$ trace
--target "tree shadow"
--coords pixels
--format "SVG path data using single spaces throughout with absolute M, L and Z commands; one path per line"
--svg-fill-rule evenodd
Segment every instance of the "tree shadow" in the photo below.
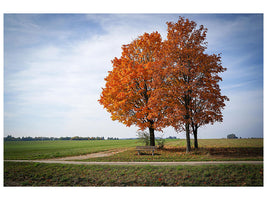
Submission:
M 204 148 L 210 153 L 208 154 L 218 156 L 235 157 L 242 157 L 259 156 L 263 156 L 263 148 L 255 147 L 251 147 L 247 148 L 241 147 L 237 148 L 233 147 L 228 147 L 230 148 Z
M 194 147 L 190 153 L 190 154 L 197 155 L 209 155 L 213 156 L 232 157 L 248 157 L 259 156 L 263 156 L 263 148 L 259 147 L 245 147 L 247 148 L 241 147 L 227 147 L 223 148 L 219 147 L 219 148 L 214 147 L 211 148 L 202 148 L 194 149 Z M 166 151 L 172 153 L 178 152 L 182 153 L 186 153 L 186 148 L 182 147 L 177 147 L 179 148 L 166 148 L 162 151 Z
M 140 152 L 140 155 L 145 156 L 152 156 L 152 153 L 146 152 Z M 154 156 L 158 155 L 162 155 L 160 153 L 156 152 L 154 152 Z M 138 155 L 138 153 L 135 154 Z

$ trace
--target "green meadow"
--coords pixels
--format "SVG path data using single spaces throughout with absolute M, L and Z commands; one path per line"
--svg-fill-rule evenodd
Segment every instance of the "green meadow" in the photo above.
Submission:
M 66 141 L 62 140 L 50 141 L 18 141 L 4 142 L 4 159 L 7 160 L 22 159 L 27 160 L 46 159 L 62 157 L 74 156 L 119 149 L 125 149 L 125 151 L 109 157 L 95 158 L 89 160 L 98 161 L 187 161 L 194 160 L 192 161 L 201 160 L 263 160 L 263 139 L 199 139 L 199 149 L 187 154 L 185 152 L 186 141 L 182 139 L 168 139 L 165 143 L 164 149 L 157 150 L 154 157 L 150 156 L 150 152 L 143 152 L 143 155 L 138 156 L 135 147 L 137 146 L 144 145 L 138 140 L 87 140 L 78 141 L 74 140 Z
M 84 165 L 55 164 L 33 163 L 16 163 L 6 162 L 4 170 L 4 185 L 7 186 L 263 186 L 263 165 L 219 165 L 197 166 L 124 166 L 94 165 L 90 166 Z
M 84 140 L 79 141 L 75 140 L 67 140 L 69 141 L 61 140 L 57 140 L 53 141 L 16 141 L 4 142 L 4 160 L 23 159 L 28 159 L 32 160 L 37 159 L 45 159 L 61 157 L 81 155 L 93 153 L 115 149 L 134 147 L 134 146 L 141 145 L 137 140 L 88 140 L 84 141 Z
M 4 186 L 263 186 L 263 164 L 232 164 L 189 166 L 127 166 L 93 165 L 50 164 L 40 163 L 32 163 L 4 162 Z M 171 140 L 166 140 L 164 149 L 158 149 L 153 157 L 150 152 L 143 152 L 140 156 L 136 153 L 135 146 L 144 145 L 137 140 L 119 140 L 59 141 L 34 141 L 4 142 L 4 160 L 15 160 L 19 159 L 28 160 L 44 159 L 73 156 L 120 149 L 124 151 L 111 156 L 87 159 L 81 161 L 99 161 L 112 162 L 121 161 L 130 162 L 137 161 L 141 162 L 146 161 L 163 161 L 167 162 L 180 161 L 195 161 L 238 160 L 256 160 L 263 161 L 263 139 L 203 139 L 199 140 L 199 149 L 193 149 L 191 153 L 186 153 L 185 140 L 181 139 Z

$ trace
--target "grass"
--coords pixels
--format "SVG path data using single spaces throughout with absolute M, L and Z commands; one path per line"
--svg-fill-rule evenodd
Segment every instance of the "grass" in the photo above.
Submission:
M 199 139 L 199 150 L 194 150 L 190 153 L 186 154 L 186 145 L 185 140 L 181 139 L 175 140 L 166 140 L 165 150 L 157 150 L 155 156 L 151 156 L 150 152 L 148 152 L 144 155 L 137 155 L 137 152 L 134 147 L 142 145 L 138 140 L 120 140 L 88 141 L 34 141 L 30 142 L 26 141 L 14 142 L 4 142 L 4 160 L 13 159 L 44 159 L 80 155 L 110 150 L 113 149 L 120 149 L 127 148 L 127 150 L 109 157 L 94 158 L 83 161 L 164 161 L 168 162 L 177 161 L 193 161 L 216 160 L 263 160 L 263 139 Z
M 157 150 L 153 157 L 150 152 L 143 152 L 143 155 L 138 155 L 135 148 L 129 148 L 126 152 L 119 153 L 109 157 L 93 158 L 82 161 L 113 161 L 130 162 L 134 161 L 138 162 L 147 161 L 162 161 L 166 162 L 183 161 L 204 161 L 227 160 L 263 160 L 263 139 L 240 139 L 236 140 L 218 139 L 204 139 L 199 141 L 199 146 L 200 148 L 189 153 L 186 153 L 185 140 L 171 140 L 167 141 L 165 149 L 161 150 Z
M 11 160 L 22 159 L 26 160 L 29 159 L 33 160 L 38 159 L 44 159 L 69 156 L 81 155 L 103 151 L 114 149 L 133 147 L 141 144 L 136 140 L 106 140 L 102 141 L 100 140 L 78 141 L 63 141 L 57 140 L 59 141 L 20 141 L 4 142 L 4 159 L 6 160 L 10 159 Z
M 198 142 L 200 148 L 222 148 L 237 147 L 235 148 L 244 147 L 244 148 L 251 147 L 257 147 L 262 148 L 263 146 L 263 139 L 199 139 Z M 178 147 L 186 147 L 186 141 L 182 139 L 177 139 L 179 140 L 167 140 L 167 146 Z M 193 140 L 191 140 L 191 147 L 193 144 Z
M 208 161 L 239 160 L 263 160 L 263 148 L 210 148 L 195 150 L 190 153 L 186 153 L 186 148 L 167 148 L 162 150 L 157 150 L 154 156 L 151 156 L 151 152 L 143 152 L 140 156 L 135 149 L 130 149 L 124 152 L 116 154 L 112 156 L 106 157 L 92 158 L 81 161 L 95 161 L 112 162 L 110 161 L 117 162 L 147 162 L 151 161 L 152 162 L 158 162 L 193 161 Z
M 263 165 L 220 165 L 186 166 L 121 166 L 83 165 L 23 163 L 4 162 L 4 185 L 7 186 L 145 186 L 246 186 L 263 186 Z M 186 144 L 185 140 L 180 139 L 176 140 L 166 140 L 166 148 L 162 150 L 157 150 L 155 157 L 148 153 L 138 156 L 135 147 L 142 145 L 136 140 L 126 140 L 84 141 L 43 141 L 21 142 L 4 142 L 4 159 L 43 159 L 79 155 L 115 149 L 126 149 L 126 151 L 107 157 L 89 159 L 89 161 L 181 161 L 220 160 L 263 160 L 263 139 L 238 139 L 234 140 L 220 139 L 199 140 L 199 150 L 194 150 L 190 153 L 185 153 Z
M 109 166 L 95 165 L 91 166 L 83 165 L 44 164 L 38 163 L 20 163 L 4 162 L 4 186 L 263 186 L 263 165 L 230 165 L 186 166 L 118 166 Z

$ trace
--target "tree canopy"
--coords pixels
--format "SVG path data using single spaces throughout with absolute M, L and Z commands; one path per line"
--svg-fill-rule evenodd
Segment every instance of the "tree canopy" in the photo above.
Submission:
M 178 131 L 185 130 L 187 141 L 187 151 L 191 151 L 190 140 L 190 133 L 194 133 L 195 141 L 195 146 L 197 149 L 197 129 L 201 126 L 223 120 L 222 110 L 225 106 L 225 101 L 230 100 L 225 96 L 221 95 L 219 84 L 222 79 L 218 74 L 227 70 L 222 66 L 221 59 L 221 55 L 214 54 L 210 55 L 205 52 L 207 45 L 206 39 L 207 29 L 202 25 L 198 28 L 196 22 L 180 17 L 177 23 L 167 22 L 168 30 L 167 39 L 163 41 L 160 34 L 157 31 L 150 34 L 146 33 L 134 40 L 129 44 L 122 46 L 122 54 L 120 58 L 114 58 L 112 62 L 113 68 L 105 79 L 106 84 L 102 91 L 99 102 L 111 113 L 111 119 L 120 121 L 128 126 L 134 125 L 138 126 L 141 130 L 148 128 L 150 133 L 150 145 L 155 146 L 154 130 L 160 131 L 167 126 L 172 126 Z
M 225 96 L 222 96 L 218 82 L 222 80 L 218 73 L 224 72 L 227 69 L 221 66 L 221 54 L 215 55 L 217 54 L 208 55 L 205 51 L 207 48 L 206 38 L 207 30 L 202 24 L 198 29 L 196 23 L 188 19 L 180 18 L 177 23 L 168 22 L 168 32 L 167 39 L 165 43 L 165 55 L 167 75 L 166 74 L 168 86 L 165 95 L 167 104 L 170 105 L 170 111 L 171 115 L 167 118 L 171 121 L 171 125 L 177 130 L 186 130 L 187 146 L 187 150 L 190 151 L 190 124 L 195 137 L 200 126 L 217 121 L 222 121 L 222 114 L 221 112 L 225 105 L 224 101 L 229 99 Z
M 154 130 L 160 130 L 164 127 L 160 122 L 164 116 L 162 112 L 155 107 L 155 101 L 159 101 L 157 88 L 162 84 L 157 83 L 158 79 L 158 75 L 162 69 L 160 52 L 162 47 L 162 40 L 160 35 L 157 31 L 150 34 L 146 33 L 139 37 L 128 45 L 122 45 L 122 54 L 120 58 L 114 58 L 112 62 L 113 64 L 113 70 L 109 72 L 108 76 L 105 78 L 106 82 L 105 89 L 104 87 L 99 101 L 111 114 L 112 120 L 117 120 L 123 123 L 127 126 L 136 125 L 142 130 L 149 128 L 150 134 L 150 145 L 155 146 Z

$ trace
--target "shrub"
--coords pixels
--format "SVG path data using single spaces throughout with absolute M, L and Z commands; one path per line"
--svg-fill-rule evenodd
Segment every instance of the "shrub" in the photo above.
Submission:
M 141 132 L 137 132 L 138 136 L 138 140 L 139 138 L 140 142 L 145 143 L 145 146 L 148 146 L 150 141 L 150 138 L 149 133 L 148 133 L 144 131 L 139 131 Z
M 156 141 L 158 145 L 159 150 L 160 149 L 163 149 L 165 144 L 165 139 L 161 138 L 159 139 L 156 140 Z

